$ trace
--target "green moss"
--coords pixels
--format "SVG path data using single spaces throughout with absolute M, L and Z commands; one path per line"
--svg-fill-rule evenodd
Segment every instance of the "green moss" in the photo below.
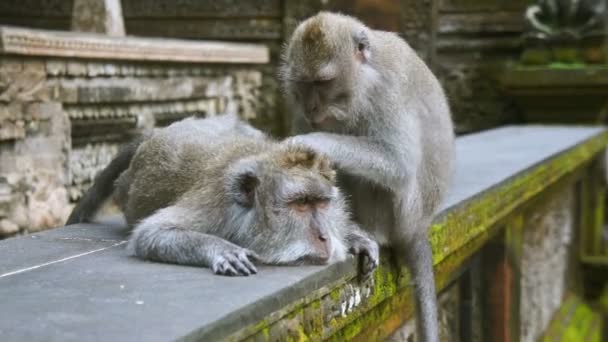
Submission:
M 594 67 L 592 65 L 588 65 L 580 62 L 570 63 L 559 62 L 555 62 L 547 65 L 549 68 L 554 69 L 582 69 L 590 67 Z
M 552 55 L 549 49 L 526 49 L 522 54 L 521 59 L 524 64 L 529 65 L 545 65 L 551 62 Z
M 569 295 L 564 301 L 554 316 L 542 338 L 542 341 L 600 341 L 601 331 L 601 319 L 599 314 L 593 311 L 589 305 L 575 295 Z
M 604 69 L 608 68 L 608 64 L 588 64 L 580 62 L 571 63 L 557 62 L 550 62 L 552 63 L 540 64 L 521 64 L 517 65 L 516 70 L 538 70 L 542 69 L 563 70 L 593 70 Z
M 572 172 L 594 156 L 608 143 L 608 134 L 604 133 L 541 165 L 531 170 L 501 186 L 485 193 L 476 200 L 458 208 L 451 209 L 448 214 L 439 218 L 431 228 L 430 239 L 433 250 L 433 259 L 436 266 L 448 256 L 462 248 L 467 248 L 467 244 L 487 232 L 498 222 L 514 212 L 516 208 L 522 205 L 567 174 Z

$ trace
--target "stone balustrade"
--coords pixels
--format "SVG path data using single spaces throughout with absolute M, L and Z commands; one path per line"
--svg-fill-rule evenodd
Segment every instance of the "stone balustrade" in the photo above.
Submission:
M 413 333 L 411 281 L 404 268 L 396 266 L 388 250 L 383 250 L 380 268 L 368 282 L 358 281 L 355 260 L 325 266 L 261 267 L 259 274 L 249 277 L 217 277 L 207 269 L 148 262 L 128 256 L 125 247 L 128 232 L 120 221 L 70 226 L 0 242 L 0 315 L 0 340 L 175 340 L 229 341 L 342 340 L 374 341 L 387 338 L 397 341 L 404 341 Z M 456 143 L 457 159 L 453 185 L 430 232 L 439 297 L 442 340 L 455 339 L 466 341 L 538 340 L 551 327 L 550 334 L 558 333 L 568 326 L 568 336 L 586 336 L 588 341 L 599 340 L 599 316 L 587 307 L 574 315 L 568 315 L 579 305 L 587 275 L 584 264 L 607 265 L 608 243 L 602 238 L 605 183 L 604 163 L 608 134 L 604 128 L 580 127 L 510 126 L 458 138 Z M 586 324 L 568 323 L 568 319 L 584 319 Z

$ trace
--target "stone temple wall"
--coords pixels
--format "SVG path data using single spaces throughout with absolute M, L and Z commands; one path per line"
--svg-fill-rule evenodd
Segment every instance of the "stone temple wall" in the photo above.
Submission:
M 46 46 L 49 56 L 34 56 L 11 53 L 6 30 L 2 37 L 6 53 L 0 53 L 0 237 L 23 232 L 30 232 L 63 224 L 72 206 L 91 182 L 97 172 L 107 165 L 118 149 L 119 145 L 144 129 L 164 125 L 189 116 L 207 116 L 231 111 L 248 120 L 256 118 L 262 73 L 249 64 L 157 61 L 130 59 L 70 58 L 51 55 L 58 50 L 60 55 L 72 51 L 60 45 L 69 43 L 70 39 L 59 39 L 54 48 Z M 30 41 L 24 51 L 37 48 L 35 39 Z M 88 51 L 86 46 L 73 50 L 97 53 L 94 46 Z M 18 49 L 23 48 L 19 41 L 11 40 Z
M 521 52 L 521 34 L 524 28 L 523 14 L 528 1 L 522 0 L 335 0 L 290 1 L 280 0 L 258 0 L 244 1 L 222 0 L 122 0 L 127 35 L 253 42 L 266 44 L 271 50 L 271 62 L 259 68 L 263 73 L 258 115 L 254 123 L 258 126 L 280 135 L 287 133 L 290 111 L 281 104 L 280 87 L 276 81 L 276 70 L 282 45 L 298 22 L 322 10 L 338 11 L 356 16 L 373 28 L 400 32 L 433 68 L 446 88 L 451 104 L 458 133 L 467 133 L 521 120 L 519 109 L 504 96 L 498 79 L 504 67 L 511 61 L 516 60 Z M 72 0 L 3 0 L 0 4 L 0 24 L 6 24 L 53 29 L 69 29 Z

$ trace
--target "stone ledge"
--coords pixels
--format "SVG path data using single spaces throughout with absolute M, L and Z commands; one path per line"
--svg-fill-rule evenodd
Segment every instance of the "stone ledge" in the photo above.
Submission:
M 162 340 L 182 338 L 186 340 L 281 340 L 302 338 L 343 340 L 365 335 L 372 341 L 381 337 L 368 331 L 383 321 L 402 322 L 405 313 L 411 312 L 410 283 L 406 272 L 391 265 L 385 252 L 379 270 L 368 283 L 360 283 L 356 278 L 356 268 L 353 260 L 324 267 L 262 267 L 259 274 L 248 278 L 229 278 L 215 276 L 207 269 L 146 262 L 128 257 L 123 247 L 128 233 L 118 225 L 97 224 L 65 227 L 0 243 L 0 278 L 0 298 L 7 298 L 0 311 L 6 318 L 0 321 L 0 340 L 47 339 Z M 499 222 L 515 214 L 540 195 L 586 166 L 604 150 L 608 141 L 608 134 L 604 128 L 527 126 L 502 128 L 458 138 L 456 170 L 452 188 L 430 233 L 438 288 L 443 289 L 458 275 L 464 262 L 499 231 Z M 44 326 L 30 324 L 33 319 L 40 319 L 42 314 Z
M 149 61 L 156 62 L 222 63 L 239 64 L 261 64 L 269 62 L 269 49 L 262 45 L 237 43 L 202 41 L 195 41 L 131 37 L 110 37 L 96 34 L 43 30 L 5 26 L 0 26 L 0 54 L 9 54 L 100 59 Z

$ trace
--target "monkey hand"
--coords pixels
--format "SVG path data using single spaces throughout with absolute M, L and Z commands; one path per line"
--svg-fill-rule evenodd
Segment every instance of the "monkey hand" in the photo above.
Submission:
M 348 238 L 349 242 L 349 252 L 355 255 L 361 255 L 360 261 L 361 277 L 364 282 L 372 276 L 374 271 L 379 264 L 379 247 L 376 241 L 364 236 L 358 235 L 352 235 Z
M 307 134 L 299 135 L 288 138 L 285 142 L 291 144 L 307 147 L 317 153 L 326 155 L 331 158 L 329 147 L 331 146 L 324 137 L 323 133 L 309 133 Z
M 214 254 L 211 261 L 211 268 L 215 274 L 230 276 L 248 276 L 257 273 L 257 269 L 251 260 L 260 260 L 256 253 L 250 250 L 233 244 L 223 245 L 220 251 Z

